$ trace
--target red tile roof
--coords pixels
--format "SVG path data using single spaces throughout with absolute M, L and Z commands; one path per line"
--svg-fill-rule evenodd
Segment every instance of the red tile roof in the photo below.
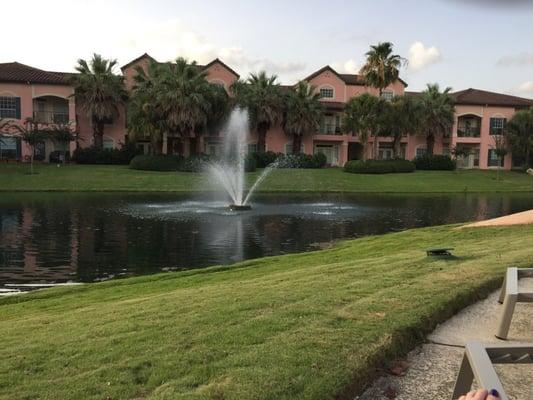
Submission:
M 510 107 L 526 107 L 533 106 L 533 100 L 516 96 L 493 92 L 472 88 L 455 92 L 449 94 L 454 98 L 456 104 L 461 105 L 484 105 Z M 405 91 L 405 95 L 417 97 L 421 95 L 422 92 Z
M 68 79 L 72 74 L 67 73 L 46 71 L 16 62 L 12 62 L 8 63 L 0 63 L 0 82 L 38 83 L 43 84 L 68 85 Z
M 524 107 L 533 106 L 533 100 L 510 95 L 470 88 L 465 90 L 455 92 L 451 94 L 454 97 L 456 104 L 471 105 L 481 105 L 504 106 L 511 106 Z
M 326 71 L 330 71 L 334 74 L 347 85 L 365 86 L 366 84 L 363 76 L 355 74 L 340 74 L 330 66 L 327 65 L 316 71 L 303 80 L 308 81 L 312 79 Z M 406 82 L 399 78 L 398 80 L 406 87 L 408 86 Z

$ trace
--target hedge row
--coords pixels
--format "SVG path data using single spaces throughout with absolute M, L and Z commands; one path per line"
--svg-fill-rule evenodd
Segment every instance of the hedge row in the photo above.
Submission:
M 134 143 L 124 144 L 120 149 L 98 149 L 94 146 L 83 148 L 79 148 L 74 151 L 72 158 L 72 160 L 79 164 L 118 164 L 127 165 L 134 157 L 143 151 L 136 147 Z
M 413 161 L 415 165 L 417 170 L 456 170 L 456 161 L 445 155 L 433 155 L 431 156 L 427 155 L 416 157 Z
M 365 161 L 357 160 L 350 161 L 345 164 L 344 170 L 351 173 L 372 174 L 398 173 L 409 172 L 416 170 L 456 170 L 456 161 L 445 155 L 436 155 L 430 156 L 426 155 L 417 157 L 412 161 L 402 159 L 382 160 L 369 160 Z
M 133 158 L 130 163 L 130 168 L 139 170 L 164 171 L 202 172 L 210 162 L 216 162 L 217 158 L 202 154 L 185 158 L 180 156 L 160 155 L 138 155 Z M 277 168 L 321 168 L 325 166 L 327 161 L 326 156 L 320 153 L 312 155 L 304 154 L 294 154 L 286 155 L 278 153 L 269 152 L 260 154 L 253 153 L 247 156 L 245 160 L 245 171 L 250 172 L 255 171 L 256 166 L 263 168 L 275 163 Z
M 415 169 L 415 164 L 410 161 L 402 159 L 392 159 L 390 160 L 368 160 L 364 161 L 360 160 L 353 160 L 346 163 L 344 167 L 345 172 L 365 174 L 375 174 L 398 173 L 404 173 L 413 172 Z
M 217 159 L 204 154 L 197 155 L 185 158 L 186 157 L 171 155 L 138 155 L 131 160 L 129 167 L 132 169 L 154 171 L 170 171 L 193 172 L 202 172 L 210 162 L 216 162 Z M 256 171 L 255 160 L 252 156 L 248 156 L 245 160 L 245 171 L 249 172 Z

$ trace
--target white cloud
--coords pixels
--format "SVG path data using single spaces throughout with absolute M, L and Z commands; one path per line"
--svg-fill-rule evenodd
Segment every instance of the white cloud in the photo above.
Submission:
M 533 81 L 526 81 L 522 83 L 517 87 L 510 91 L 511 93 L 522 96 L 533 96 Z
M 358 74 L 360 69 L 361 69 L 362 65 L 353 59 L 350 59 L 344 62 L 335 62 L 331 63 L 332 68 L 336 70 L 337 72 L 341 73 Z
M 305 64 L 297 62 L 290 62 L 254 57 L 242 48 L 231 43 L 226 46 L 215 45 L 215 41 L 187 25 L 179 19 L 170 19 L 163 21 L 151 20 L 142 16 L 125 13 L 119 3 L 108 3 L 104 0 L 95 0 L 77 3 L 77 12 L 84 18 L 68 18 L 70 3 L 65 0 L 58 0 L 57 13 L 52 21 L 42 26 L 42 15 L 49 15 L 49 5 L 36 1 L 32 3 L 32 12 L 24 16 L 27 26 L 39 27 L 43 40 L 35 36 L 36 29 L 21 29 L 15 19 L 7 19 L 2 27 L 7 31 L 17 32 L 17 40 L 3 43 L 0 62 L 17 61 L 44 69 L 60 71 L 72 71 L 78 58 L 89 59 L 94 51 L 107 58 L 116 58 L 121 66 L 146 52 L 161 61 L 173 60 L 179 56 L 202 63 L 207 63 L 218 57 L 244 77 L 250 72 L 266 69 L 269 73 L 279 74 L 281 79 L 293 79 L 293 75 L 300 73 L 305 69 Z M 99 29 L 94 29 L 94 21 L 98 21 Z M 100 11 L 105 5 L 106 13 Z
M 412 44 L 409 49 L 408 68 L 415 71 L 420 70 L 424 68 L 429 65 L 436 63 L 441 60 L 441 55 L 439 50 L 435 46 L 428 47 L 424 46 L 423 42 L 417 41 Z

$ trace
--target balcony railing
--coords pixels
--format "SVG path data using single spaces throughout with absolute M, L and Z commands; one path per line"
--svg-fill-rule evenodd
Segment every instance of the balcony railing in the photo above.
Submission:
M 464 127 L 459 126 L 457 130 L 458 137 L 480 137 L 480 127 Z
M 337 124 L 325 124 L 321 126 L 320 130 L 320 134 L 329 135 L 340 135 L 341 133 L 341 127 L 336 125 Z
M 35 111 L 33 117 L 35 121 L 39 123 L 54 124 L 67 124 L 69 121 L 69 116 L 68 112 L 58 111 Z

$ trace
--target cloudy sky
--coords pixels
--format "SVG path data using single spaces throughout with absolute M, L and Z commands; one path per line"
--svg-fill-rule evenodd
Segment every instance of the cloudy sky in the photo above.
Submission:
M 364 61 L 364 54 L 370 45 L 382 41 L 393 41 L 397 53 L 410 61 L 401 73 L 411 90 L 420 90 L 430 81 L 458 90 L 473 87 L 533 97 L 533 1 L 523 0 L 345 0 L 227 0 L 223 1 L 210 0 L 152 0 L 148 1 L 78 0 L 18 0 L 7 2 L 2 7 L 2 24 L 3 38 L 0 42 L 0 62 L 17 61 L 48 70 L 71 71 L 78 58 L 89 58 L 93 52 L 118 60 L 120 66 L 145 52 L 162 61 L 182 56 L 205 63 L 218 56 L 243 76 L 262 69 L 277 74 L 283 83 L 292 83 L 328 63 L 340 72 L 356 73 Z

